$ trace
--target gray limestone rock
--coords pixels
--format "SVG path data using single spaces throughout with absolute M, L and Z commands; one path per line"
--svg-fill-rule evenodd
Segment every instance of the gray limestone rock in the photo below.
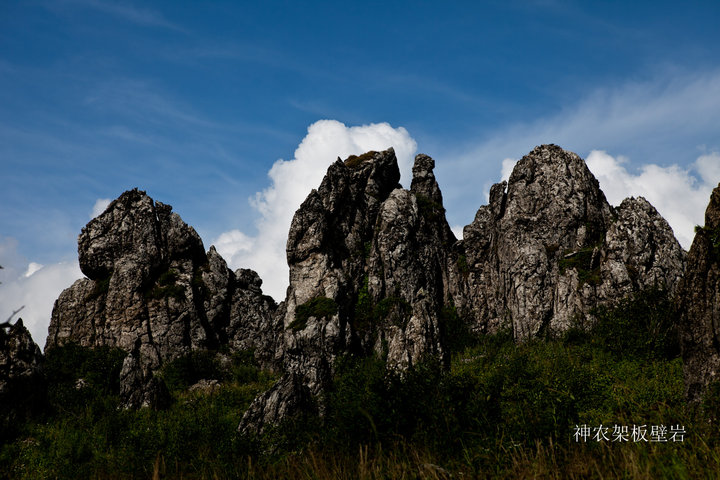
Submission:
M 456 241 L 445 219 L 441 195 L 433 174 L 434 160 L 421 154 L 416 159 L 411 191 L 398 186 L 399 172 L 394 150 L 382 152 L 372 152 L 332 164 L 318 190 L 313 190 L 294 216 L 287 245 L 290 280 L 287 297 L 279 312 L 284 312 L 283 361 L 284 375 L 272 389 L 256 399 L 244 417 L 239 428 L 243 432 L 261 432 L 269 425 L 276 424 L 298 405 L 308 403 L 298 398 L 308 394 L 320 414 L 324 412 L 323 395 L 332 380 L 336 357 L 345 354 L 365 355 L 375 353 L 385 357 L 392 368 L 405 369 L 427 356 L 440 357 L 443 353 L 440 314 L 450 289 L 447 283 L 447 250 Z
M 610 207 L 596 180 L 581 158 L 554 145 L 544 145 L 536 148 L 517 163 L 508 181 L 492 186 L 490 193 L 490 204 L 479 209 L 472 224 L 465 226 L 462 243 L 458 246 L 453 297 L 462 316 L 469 318 L 475 331 L 493 332 L 511 328 L 516 339 L 522 340 L 556 334 L 574 325 L 588 325 L 593 321 L 590 312 L 595 306 L 616 301 L 637 290 L 654 285 L 674 290 L 684 268 L 685 255 L 667 223 L 645 199 L 626 199 L 615 211 Z
M 275 338 L 259 338 L 258 329 L 269 334 L 275 306 L 271 298 L 263 296 L 258 281 L 247 282 L 248 272 L 237 278 L 212 246 L 206 255 L 201 239 L 169 206 L 153 200 L 143 192 L 136 189 L 124 193 L 109 205 L 105 212 L 88 223 L 79 236 L 78 247 L 81 270 L 88 276 L 62 292 L 53 309 L 46 350 L 72 342 L 88 347 L 107 346 L 118 347 L 128 352 L 121 376 L 121 397 L 125 407 L 149 406 L 162 399 L 160 383 L 153 375 L 166 362 L 195 350 L 217 349 L 224 345 L 234 348 L 256 348 L 259 358 L 274 358 L 275 352 L 265 350 L 274 346 Z
M 720 185 L 713 190 L 705 215 L 705 226 L 696 229 L 696 234 L 688 255 L 686 271 L 678 289 L 677 302 L 680 314 L 680 335 L 686 393 L 687 397 L 694 402 L 700 401 L 710 384 L 719 380 L 720 368 Z

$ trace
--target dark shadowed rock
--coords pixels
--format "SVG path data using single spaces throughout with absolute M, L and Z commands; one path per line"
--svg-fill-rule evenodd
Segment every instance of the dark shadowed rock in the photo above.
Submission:
M 5 439 L 24 418 L 33 413 L 34 409 L 42 404 L 44 389 L 44 382 L 41 369 L 42 365 L 42 355 L 40 349 L 33 341 L 29 332 L 24 326 L 21 318 L 13 325 L 6 323 L 0 326 L 0 441 Z
M 680 313 L 680 335 L 686 391 L 687 397 L 692 401 L 700 401 L 707 389 L 708 385 L 719 380 L 720 364 L 720 185 L 713 190 L 705 215 L 705 226 L 696 229 L 696 234 L 688 255 L 686 271 L 678 289 L 678 305 Z

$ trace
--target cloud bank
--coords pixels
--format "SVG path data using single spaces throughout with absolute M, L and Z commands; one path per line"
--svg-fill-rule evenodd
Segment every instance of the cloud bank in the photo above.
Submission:
M 62 291 L 83 276 L 77 262 L 63 262 L 44 266 L 34 262 L 27 262 L 17 251 L 17 242 L 11 238 L 0 238 L 0 261 L 3 267 L 0 274 L 0 321 L 5 321 L 15 311 L 23 307 L 21 311 L 13 317 L 13 323 L 21 318 L 35 341 L 42 348 L 46 340 L 50 318 L 54 302 Z
M 278 300 L 283 300 L 288 283 L 288 270 L 285 252 L 287 237 L 293 215 L 312 189 L 318 187 L 329 165 L 339 157 L 344 158 L 371 150 L 381 150 L 394 147 L 401 173 L 401 181 L 409 182 L 414 154 L 418 145 L 403 127 L 394 128 L 386 123 L 348 127 L 336 120 L 321 120 L 308 126 L 308 132 L 296 150 L 292 160 L 277 160 L 268 174 L 272 184 L 249 201 L 260 215 L 255 236 L 236 229 L 221 234 L 213 243 L 232 269 L 251 268 L 257 271 L 263 280 L 263 290 Z
M 653 164 L 642 165 L 635 175 L 626 169 L 627 160 L 621 157 L 616 158 L 603 151 L 595 150 L 590 153 L 586 161 L 589 168 L 596 177 L 609 202 L 616 206 L 627 196 L 644 196 L 669 223 L 681 245 L 687 250 L 693 242 L 695 225 L 704 225 L 704 213 L 708 203 L 712 189 L 720 183 L 720 154 L 716 152 L 700 156 L 688 170 L 676 165 L 664 167 Z

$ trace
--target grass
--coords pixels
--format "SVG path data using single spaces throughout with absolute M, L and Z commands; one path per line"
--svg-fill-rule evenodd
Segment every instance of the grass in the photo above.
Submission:
M 684 403 L 682 365 L 675 348 L 658 348 L 668 342 L 672 345 L 671 334 L 659 343 L 644 340 L 657 326 L 667 325 L 673 313 L 662 306 L 668 297 L 663 291 L 647 291 L 610 308 L 592 331 L 569 331 L 563 338 L 514 344 L 510 332 L 459 341 L 448 365 L 427 361 L 402 374 L 388 372 L 382 358 L 347 355 L 337 358 L 333 385 L 326 397 L 327 412 L 323 420 L 309 416 L 295 418 L 258 438 L 242 437 L 236 430 L 240 418 L 256 394 L 272 385 L 273 377 L 257 369 L 250 354 L 236 354 L 228 368 L 206 354 L 195 354 L 168 364 L 165 372 L 174 401 L 167 410 L 118 410 L 116 373 L 120 356 L 109 350 L 89 351 L 76 346 L 48 357 L 51 404 L 43 416 L 22 426 L 19 436 L 0 447 L 0 478 L 177 478 L 198 479 L 251 478 L 363 479 L 394 478 L 714 478 L 720 469 L 720 437 L 715 420 L 720 402 L 720 387 L 710 388 L 705 410 Z M 576 442 L 573 436 L 577 424 L 591 427 L 621 425 L 684 425 L 687 434 L 683 442 Z M 185 388 L 199 378 L 216 376 L 222 385 L 213 393 L 190 392 Z M 87 378 L 87 391 L 74 389 L 78 377 Z M 617 344 L 622 331 L 631 338 Z M 451 308 L 444 315 L 454 317 Z

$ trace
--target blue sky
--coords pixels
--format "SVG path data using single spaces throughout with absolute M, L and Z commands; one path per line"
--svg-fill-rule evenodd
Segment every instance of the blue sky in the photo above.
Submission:
M 78 276 L 75 239 L 96 208 L 136 185 L 175 210 L 200 233 L 207 247 L 217 243 L 233 268 L 248 266 L 258 269 L 270 293 L 280 297 L 286 276 L 268 265 L 282 261 L 282 241 L 290 215 L 334 158 L 391 143 L 402 153 L 405 172 L 415 152 L 434 156 L 451 226 L 459 233 L 486 199 L 489 186 L 508 173 L 512 163 L 539 143 L 556 143 L 585 157 L 613 204 L 628 195 L 645 195 L 668 219 L 687 249 L 693 224 L 700 223 L 710 190 L 720 179 L 720 2 L 600 2 L 542 1 L 432 2 L 156 2 L 93 0 L 0 2 L 0 266 L 0 317 L 6 317 L 20 299 L 36 339 L 46 327 L 52 299 Z

